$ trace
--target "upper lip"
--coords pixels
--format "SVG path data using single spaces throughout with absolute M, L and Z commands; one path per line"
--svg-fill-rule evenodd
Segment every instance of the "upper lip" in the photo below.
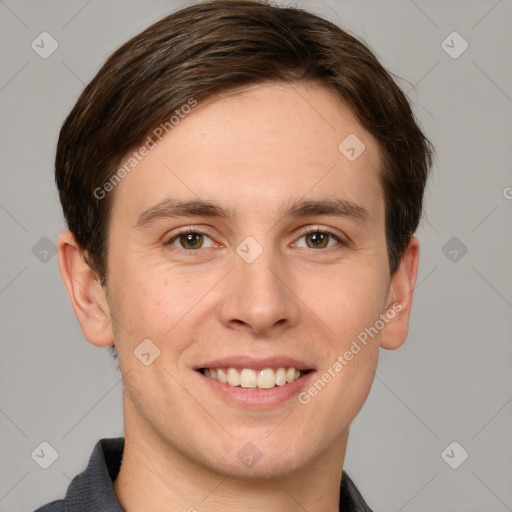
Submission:
M 241 368 L 254 369 L 277 368 L 288 368 L 292 367 L 298 370 L 310 370 L 314 369 L 312 365 L 298 359 L 286 356 L 275 356 L 263 358 L 256 358 L 249 356 L 232 356 L 213 360 L 209 360 L 202 363 L 193 369 L 198 370 L 204 368 Z

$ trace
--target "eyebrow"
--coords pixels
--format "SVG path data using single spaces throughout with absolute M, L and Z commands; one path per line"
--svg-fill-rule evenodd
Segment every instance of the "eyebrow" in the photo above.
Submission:
M 186 200 L 166 199 L 149 208 L 139 215 L 134 228 L 141 228 L 151 223 L 162 219 L 182 217 L 205 217 L 225 219 L 230 219 L 236 216 L 232 208 L 226 208 L 210 200 Z M 280 210 L 281 217 L 293 217 L 297 218 L 316 215 L 331 216 L 346 218 L 350 218 L 362 224 L 369 226 L 371 222 L 371 216 L 366 209 L 347 199 L 341 198 L 330 198 L 318 200 L 299 200 L 287 205 L 282 206 Z

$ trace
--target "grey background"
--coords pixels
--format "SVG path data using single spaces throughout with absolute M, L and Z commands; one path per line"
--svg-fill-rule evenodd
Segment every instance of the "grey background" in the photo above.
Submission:
M 512 511 L 512 264 L 512 199 L 511 144 L 512 125 L 511 2 L 506 0 L 464 1 L 303 1 L 295 3 L 339 24 L 368 43 L 387 68 L 403 78 L 399 81 L 413 103 L 421 123 L 439 153 L 427 191 L 425 217 L 418 232 L 422 253 L 409 338 L 403 347 L 393 352 L 383 351 L 370 397 L 352 426 L 345 467 L 375 512 Z M 60 277 L 57 257 L 45 252 L 60 232 L 65 227 L 53 178 L 53 162 L 59 127 L 85 85 L 117 46 L 166 14 L 190 3 L 167 1 L 40 1 L 0 0 L 0 106 L 1 152 L 0 226 L 2 235 L 0 277 L 1 336 L 0 399 L 1 459 L 0 511 L 29 511 L 64 494 L 71 478 L 84 468 L 97 439 L 123 435 L 120 374 L 106 349 L 94 348 L 83 339 Z M 48 31 L 60 46 L 48 59 L 42 59 L 30 46 L 42 31 Z M 451 469 L 440 455 L 452 441 L 457 441 L 470 455 L 458 469 Z M 56 449 L 59 457 L 47 470 L 38 466 L 30 454 L 44 440 Z M 467 50 L 455 60 L 446 53 L 440 43 L 455 30 L 470 44 Z M 452 461 L 460 457 L 460 449 L 450 453 Z M 443 248 L 453 236 L 457 245 Z

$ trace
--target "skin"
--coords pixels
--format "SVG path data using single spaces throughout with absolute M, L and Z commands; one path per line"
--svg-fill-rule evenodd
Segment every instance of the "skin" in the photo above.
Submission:
M 99 347 L 116 346 L 124 387 L 125 453 L 120 473 L 113 486 L 126 511 L 244 510 L 291 511 L 296 509 L 338 511 L 339 488 L 350 424 L 370 393 L 380 347 L 393 350 L 406 341 L 420 248 L 413 236 L 394 277 L 389 275 L 385 236 L 384 197 L 379 181 L 380 149 L 375 139 L 360 125 L 350 108 L 323 86 L 312 84 L 261 84 L 201 103 L 158 144 L 116 188 L 111 220 L 107 285 L 105 290 L 85 263 L 70 231 L 63 231 L 58 240 L 61 273 L 86 340 Z M 249 410 L 223 400 L 200 381 L 193 368 L 206 359 L 238 355 L 260 357 L 287 355 L 309 362 L 320 377 L 367 327 L 371 325 L 397 302 L 402 309 L 306 406 L 294 398 L 267 410 Z M 140 229 L 134 227 L 140 214 L 167 197 L 186 199 L 209 199 L 234 210 L 235 218 L 186 217 L 159 219 Z M 370 221 L 362 223 L 353 218 L 318 215 L 286 219 L 278 209 L 294 200 L 335 198 L 349 199 L 368 211 Z M 263 253 L 250 265 L 236 253 L 236 247 L 249 235 L 261 245 Z M 349 134 L 355 134 L 367 147 L 352 163 L 337 148 Z M 159 347 L 160 356 L 146 367 L 132 353 L 146 337 Z M 312 236 L 301 236 L 303 228 L 331 231 L 351 241 L 345 246 L 333 238 L 319 248 L 312 243 Z M 263 454 L 257 463 L 247 468 L 236 454 L 249 441 Z M 192 251 L 184 236 L 166 245 L 179 228 L 194 227 L 205 238 L 192 240 Z

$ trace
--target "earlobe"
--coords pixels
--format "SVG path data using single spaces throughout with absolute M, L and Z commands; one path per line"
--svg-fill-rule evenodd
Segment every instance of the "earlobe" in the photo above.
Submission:
M 416 237 L 412 236 L 410 241 L 408 247 L 402 257 L 399 268 L 394 275 L 391 281 L 386 308 L 386 314 L 389 318 L 388 322 L 385 326 L 381 333 L 381 337 L 380 346 L 388 350 L 393 350 L 400 347 L 405 341 L 407 337 L 412 306 L 413 294 L 416 282 L 419 262 L 419 243 Z
M 84 259 L 76 241 L 73 235 L 69 230 L 65 230 L 59 235 L 57 244 L 59 264 L 61 275 L 71 301 L 73 309 L 82 329 L 83 335 L 91 344 L 102 347 L 112 346 L 114 341 L 109 308 L 106 298 L 105 290 L 101 285 L 98 275 L 92 270 Z

